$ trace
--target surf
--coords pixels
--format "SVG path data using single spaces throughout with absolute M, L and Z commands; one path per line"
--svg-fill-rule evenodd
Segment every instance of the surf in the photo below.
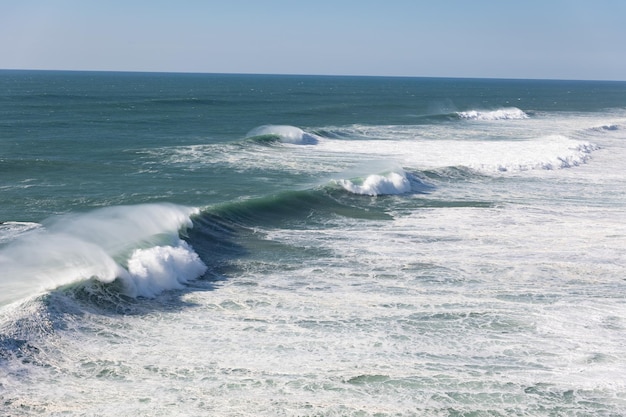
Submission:
M 460 119 L 482 121 L 514 120 L 521 120 L 528 119 L 529 115 L 521 109 L 514 107 L 507 108 L 503 108 L 494 110 L 473 110 L 458 112 L 455 113 Z
M 4 272 L 0 278 L 3 291 L 0 297 L 0 306 L 42 294 L 60 287 L 92 280 L 108 283 L 119 280 L 126 295 L 133 297 L 153 297 L 163 291 L 178 288 L 190 280 L 202 276 L 207 268 L 191 246 L 182 239 L 189 228 L 193 227 L 191 216 L 197 213 L 197 209 L 165 203 L 128 206 L 114 206 L 83 213 L 76 213 L 52 217 L 43 222 L 40 227 L 33 227 L 14 237 L 0 249 L 0 269 Z
M 388 195 L 397 195 L 410 193 L 412 190 L 412 183 L 407 174 L 401 167 L 396 169 L 374 174 L 371 174 L 364 177 L 348 179 L 342 179 L 334 180 L 334 182 L 350 193 L 361 195 L 375 196 Z
M 253 129 L 246 134 L 246 139 L 262 143 L 278 142 L 299 145 L 314 145 L 318 143 L 321 138 L 317 135 L 305 131 L 295 126 L 283 125 L 263 125 Z
M 454 139 L 455 130 L 445 130 L 437 137 L 423 137 L 421 127 L 399 127 L 371 126 L 367 131 L 368 139 L 326 141 L 318 147 L 318 152 L 324 152 L 328 155 L 336 154 L 338 160 L 374 159 L 383 157 L 410 171 L 419 171 L 446 168 L 469 168 L 483 175 L 496 175 L 505 172 L 519 172 L 537 170 L 551 170 L 569 168 L 587 163 L 599 146 L 587 140 L 578 140 L 562 134 L 551 134 L 508 139 L 486 138 L 479 132 L 476 137 L 468 136 L 459 141 Z M 318 154 L 308 157 L 311 159 Z

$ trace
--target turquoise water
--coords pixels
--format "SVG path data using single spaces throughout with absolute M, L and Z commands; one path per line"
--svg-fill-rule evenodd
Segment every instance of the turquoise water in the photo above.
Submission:
M 624 368 L 626 208 L 624 162 L 626 155 L 626 83 L 608 82 L 346 77 L 0 71 L 0 192 L 0 410 L 9 415 L 317 415 L 388 416 L 623 415 L 626 411 Z

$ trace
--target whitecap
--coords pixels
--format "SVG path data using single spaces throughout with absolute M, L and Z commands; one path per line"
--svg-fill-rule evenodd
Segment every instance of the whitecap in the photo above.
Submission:
M 462 119 L 484 121 L 509 120 L 521 120 L 529 118 L 528 114 L 518 108 L 512 107 L 488 111 L 477 110 L 473 110 L 462 112 L 457 112 L 457 115 Z
M 206 272 L 207 267 L 202 261 L 189 244 L 182 240 L 175 246 L 158 246 L 145 249 L 136 249 L 128 261 L 128 273 L 121 277 L 125 284 L 128 295 L 134 296 L 153 297 L 166 290 L 183 288 L 184 284 L 201 276 Z
M 286 125 L 264 125 L 251 130 L 247 133 L 246 138 L 265 137 L 275 137 L 284 143 L 303 145 L 313 145 L 317 144 L 320 138 L 316 135 L 304 131 L 298 127 Z
M 375 196 L 382 195 L 394 195 L 407 193 L 411 191 L 411 184 L 404 171 L 397 172 L 393 171 L 383 174 L 375 174 L 367 176 L 364 180 L 356 179 L 351 180 L 345 179 L 336 180 L 336 183 L 348 191 L 355 194 Z

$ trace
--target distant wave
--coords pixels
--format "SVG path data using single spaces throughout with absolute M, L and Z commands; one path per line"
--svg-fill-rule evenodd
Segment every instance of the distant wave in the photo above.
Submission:
M 457 112 L 458 117 L 462 119 L 484 121 L 507 120 L 520 120 L 529 118 L 528 114 L 518 108 L 512 107 L 510 108 L 505 108 L 487 111 L 477 110 L 473 110 L 462 112 Z
M 120 280 L 126 294 L 133 297 L 141 296 L 152 297 L 165 290 L 180 288 L 183 284 L 204 274 L 207 268 L 189 244 L 179 238 L 179 232 L 192 226 L 190 216 L 197 211 L 187 207 L 168 204 L 148 204 L 146 205 L 109 207 L 86 213 L 61 216 L 48 220 L 40 227 L 21 233 L 0 250 L 0 270 L 4 271 L 0 279 L 3 292 L 0 296 L 0 306 L 64 286 L 94 279 L 106 283 Z
M 278 142 L 301 145 L 316 145 L 319 141 L 320 137 L 314 134 L 306 132 L 299 128 L 294 126 L 282 125 L 264 125 L 251 130 L 247 133 L 246 138 L 260 142 Z

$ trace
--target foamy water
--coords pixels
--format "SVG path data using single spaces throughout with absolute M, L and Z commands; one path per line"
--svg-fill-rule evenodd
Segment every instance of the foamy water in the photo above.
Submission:
M 626 107 L 620 85 L 508 81 L 341 78 L 183 75 L 64 74 L 30 74 L 18 80 L 30 91 L 46 91 L 50 94 L 10 96 L 6 123 L 15 134 L 0 160 L 3 176 L 0 227 L 0 415 L 16 415 L 419 416 L 616 416 L 626 413 L 625 346 L 626 190 Z M 457 97 L 452 111 L 431 112 L 448 97 Z M 57 110 L 41 120 L 32 102 Z M 477 101 L 476 92 L 488 87 L 492 100 Z M 104 113 L 112 122 L 97 122 Z

